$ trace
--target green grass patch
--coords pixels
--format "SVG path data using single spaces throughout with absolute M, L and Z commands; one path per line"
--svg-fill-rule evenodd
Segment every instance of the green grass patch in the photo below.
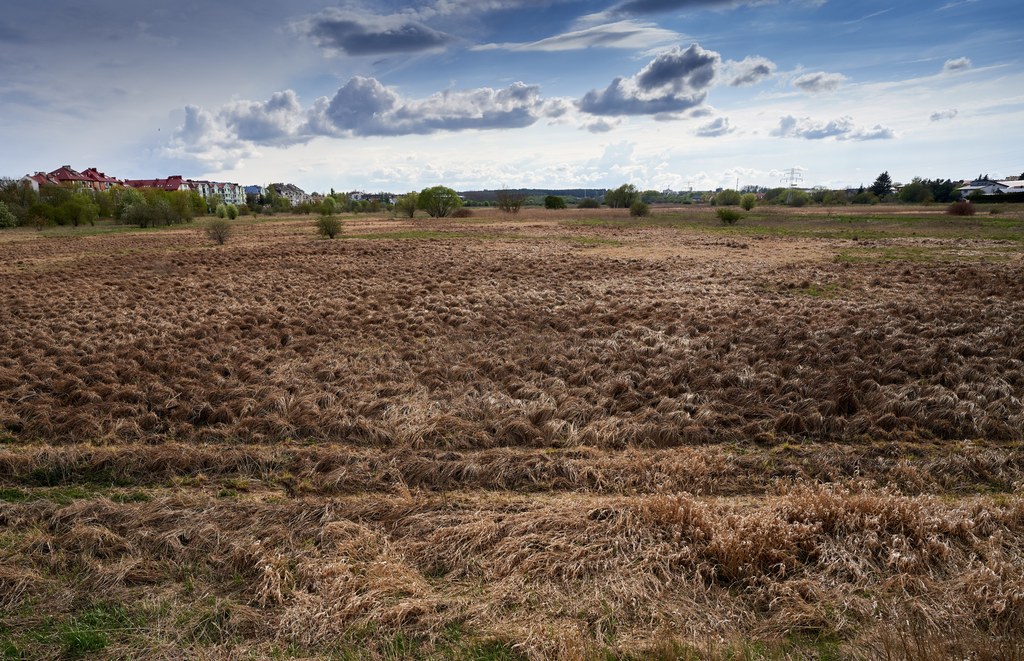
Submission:
M 958 251 L 943 247 L 893 246 L 884 247 L 851 248 L 839 252 L 833 260 L 838 263 L 849 263 L 853 264 L 906 262 L 921 263 L 1000 261 L 1007 261 L 1017 249 L 990 250 L 983 252 L 970 252 Z

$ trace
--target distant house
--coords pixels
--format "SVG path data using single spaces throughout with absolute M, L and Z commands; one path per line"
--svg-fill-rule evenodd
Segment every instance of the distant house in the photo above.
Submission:
M 133 188 L 148 188 L 167 191 L 171 192 L 176 191 L 187 191 L 192 189 L 187 181 L 180 175 L 175 175 L 164 179 L 153 179 L 125 180 L 123 185 Z
M 81 174 L 88 179 L 92 188 L 98 191 L 105 191 L 115 186 L 123 185 L 123 182 L 117 178 L 111 177 L 94 167 L 84 170 Z
M 59 184 L 69 185 L 82 188 L 93 188 L 92 181 L 89 177 L 75 170 L 68 165 L 64 165 L 59 168 L 47 174 L 47 178 Z
M 27 175 L 21 179 L 21 181 L 28 184 L 37 194 L 42 186 L 55 185 L 53 186 L 59 185 L 59 182 L 49 177 L 46 173 L 39 172 L 33 175 Z
M 310 196 L 301 189 L 293 184 L 275 183 L 270 185 L 269 189 L 278 195 L 287 199 L 292 206 L 296 206 L 304 203 L 310 201 Z
M 959 188 L 962 199 L 975 195 L 984 195 L 1015 194 L 1024 193 L 1024 181 L 1014 179 L 999 181 L 995 181 L 987 179 L 977 179 L 972 181 L 968 184 Z
M 244 187 L 244 191 L 246 195 L 253 195 L 258 197 L 262 197 L 266 195 L 267 191 L 265 187 L 257 185 L 253 185 Z

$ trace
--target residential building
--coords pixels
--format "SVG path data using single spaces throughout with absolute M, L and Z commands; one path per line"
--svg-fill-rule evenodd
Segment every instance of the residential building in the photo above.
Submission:
M 310 200 L 310 196 L 293 184 L 276 183 L 270 184 L 269 189 L 278 195 L 287 199 L 292 206 L 296 206 L 301 204 Z
M 134 188 L 150 188 L 167 191 L 187 191 L 192 189 L 189 183 L 180 175 L 174 175 L 164 179 L 153 179 L 125 180 L 123 185 Z

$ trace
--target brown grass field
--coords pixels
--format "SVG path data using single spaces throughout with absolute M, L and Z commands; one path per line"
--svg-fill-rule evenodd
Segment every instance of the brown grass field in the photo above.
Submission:
M 756 210 L 731 228 L 697 208 L 661 209 L 640 222 L 617 210 L 524 211 L 513 219 L 485 209 L 463 220 L 346 217 L 338 240 L 317 238 L 312 217 L 239 222 L 227 245 L 216 246 L 196 227 L 144 231 L 110 227 L 0 232 L 0 658 L 675 659 L 1024 659 L 1024 209 L 1009 207 L 967 218 L 946 217 L 939 206 Z

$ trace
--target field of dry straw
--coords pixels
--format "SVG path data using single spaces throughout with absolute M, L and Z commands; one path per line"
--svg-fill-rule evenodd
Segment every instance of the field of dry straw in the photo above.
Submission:
M 0 233 L 0 657 L 485 659 L 734 658 L 1023 659 L 1024 629 L 1024 212 L 948 219 L 939 211 L 755 213 L 734 228 L 719 227 L 708 210 L 661 210 L 643 222 L 607 211 L 524 212 L 514 219 L 480 212 L 464 220 L 346 218 L 338 240 L 319 239 L 309 218 L 239 223 L 227 245 L 215 246 L 197 229 Z

